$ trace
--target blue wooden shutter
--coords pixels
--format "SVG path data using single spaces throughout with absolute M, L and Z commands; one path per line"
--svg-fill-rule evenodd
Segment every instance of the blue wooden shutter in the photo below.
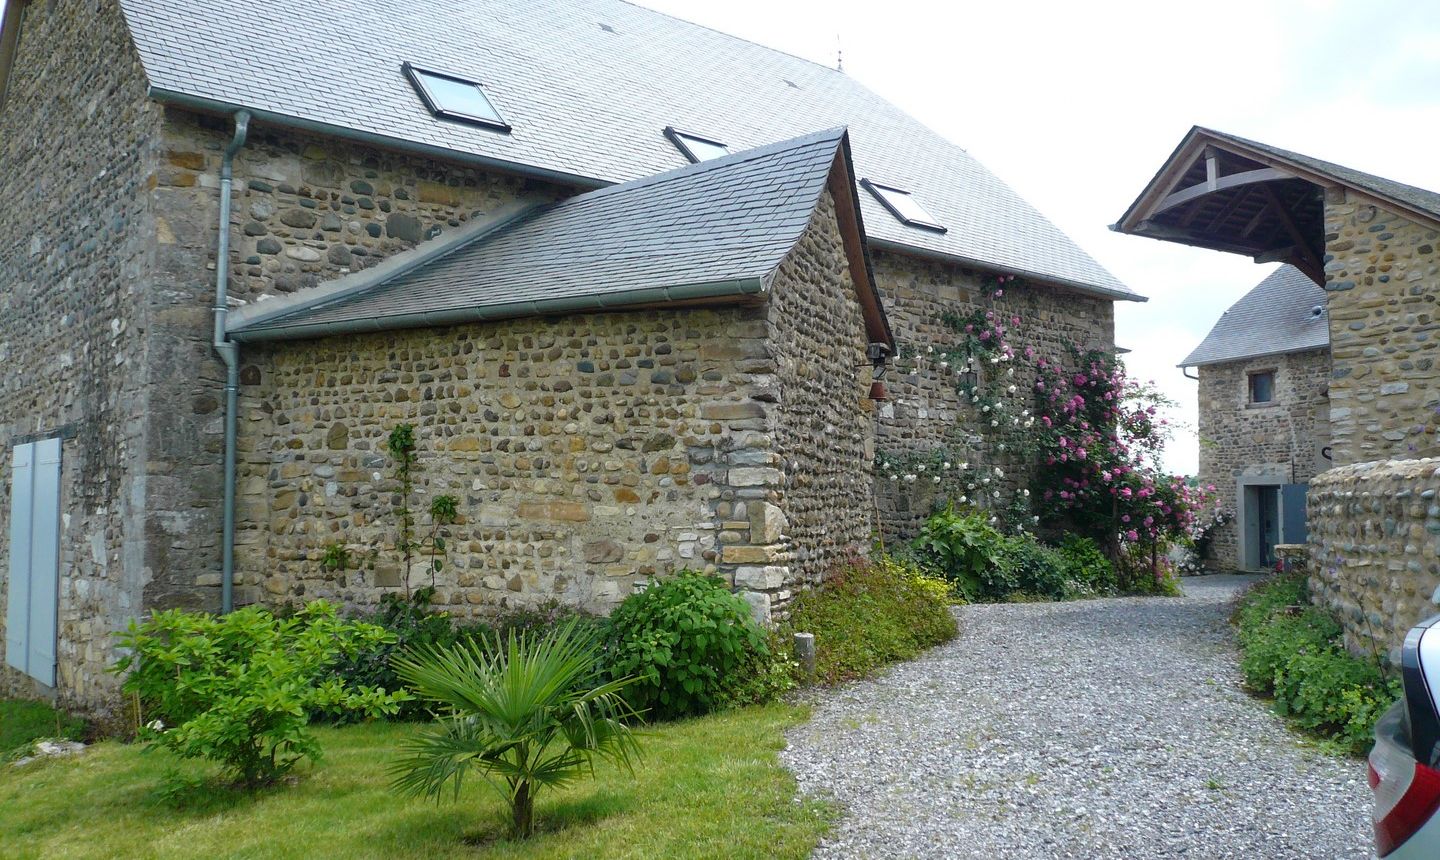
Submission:
M 32 529 L 30 568 L 28 673 L 47 686 L 55 687 L 58 613 L 61 442 L 58 438 L 36 442 L 36 448 L 32 502 Z
M 1305 543 L 1308 535 L 1306 504 L 1308 491 L 1308 483 L 1286 485 L 1282 486 L 1282 539 L 1284 543 L 1291 544 Z
M 28 671 L 30 553 L 34 444 L 24 444 L 14 448 L 12 456 L 11 489 L 9 516 L 9 560 L 6 626 L 6 663 L 22 671 Z

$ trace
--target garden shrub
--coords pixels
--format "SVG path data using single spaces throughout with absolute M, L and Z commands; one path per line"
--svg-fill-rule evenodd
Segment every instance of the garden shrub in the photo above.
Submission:
M 784 631 L 813 633 L 816 643 L 816 680 L 831 685 L 870 674 L 885 664 L 918 656 L 923 650 L 953 638 L 958 631 L 956 620 L 949 608 L 950 583 L 925 572 L 913 564 L 882 556 L 873 561 L 856 560 L 828 577 L 821 586 L 798 594 L 793 603 Z
M 746 669 L 771 656 L 766 635 L 753 620 L 749 604 L 731 592 L 721 579 L 685 569 L 672 578 L 653 582 L 645 590 L 632 594 L 614 610 L 606 627 L 606 650 L 609 671 L 614 678 L 637 677 L 624 693 L 634 708 L 653 718 L 666 719 L 705 713 L 723 706 L 733 695 Z
M 113 667 L 115 672 L 129 672 L 122 689 L 138 697 L 143 725 L 139 736 L 153 748 L 164 748 L 183 758 L 203 758 L 219 763 L 236 782 L 248 788 L 273 782 L 305 758 L 319 760 L 322 749 L 307 727 L 311 712 L 323 710 L 353 711 L 369 716 L 394 713 L 409 694 L 350 684 L 328 673 L 338 660 L 387 640 L 390 635 L 378 626 L 340 619 L 333 606 L 318 600 L 285 619 L 257 606 L 220 616 L 180 610 L 159 611 L 141 625 L 133 622 L 120 636 L 120 646 L 129 652 Z
M 1065 567 L 1066 578 L 1077 585 L 1083 591 L 1092 594 L 1113 594 L 1118 586 L 1114 567 L 1103 551 L 1093 539 L 1073 534 L 1067 534 L 1057 550 Z
M 990 598 L 1003 599 L 1024 596 L 1055 600 L 1062 600 L 1072 596 L 1080 589 L 1068 580 L 1064 558 L 1055 550 L 1041 544 L 1028 534 L 1006 537 L 1000 546 L 997 583 L 1003 579 L 1004 591 L 997 591 L 992 584 Z
M 628 769 L 639 756 L 639 745 L 628 724 L 636 717 L 621 693 L 635 678 L 599 682 L 601 653 L 593 631 L 574 618 L 561 625 L 521 632 L 512 627 L 507 636 L 477 637 L 446 647 L 429 645 L 397 656 L 396 671 L 411 689 L 437 705 L 442 715 L 437 728 L 405 743 L 407 757 L 392 763 L 393 786 L 404 794 L 439 799 L 448 794 L 458 800 L 465 773 L 477 770 L 504 798 L 511 811 L 510 835 L 524 839 L 535 833 L 534 802 L 540 790 L 565 786 L 594 773 L 594 760 L 605 760 Z
M 392 657 L 409 650 L 436 647 L 447 647 L 456 643 L 461 635 L 451 616 L 429 609 L 435 589 L 427 587 L 415 590 L 408 599 L 397 593 L 383 595 L 376 611 L 360 616 L 357 620 L 379 627 L 390 635 L 348 653 L 340 654 L 328 673 L 348 686 L 376 688 L 394 692 L 405 688 L 392 666 Z M 410 698 L 398 703 L 392 717 L 401 720 L 425 719 L 428 715 L 426 703 L 417 698 Z M 364 718 L 364 714 L 345 708 L 324 706 L 314 716 L 341 723 Z
M 534 608 L 514 609 L 480 621 L 463 621 L 430 607 L 435 591 L 431 586 L 415 590 L 408 598 L 398 593 L 384 595 L 375 611 L 357 616 L 358 620 L 380 627 L 390 634 L 385 640 L 338 658 L 330 673 L 352 687 L 375 687 L 389 691 L 406 689 L 391 664 L 397 654 L 432 648 L 444 648 L 472 639 L 508 638 L 509 633 L 545 632 L 573 621 L 584 632 L 597 637 L 603 621 L 552 599 Z M 420 720 L 429 718 L 429 704 L 419 699 L 409 699 L 400 703 L 391 718 L 399 720 Z M 314 714 L 317 718 L 342 723 L 365 717 L 344 709 L 326 708 Z
M 1232 617 L 1242 650 L 1241 667 L 1247 686 L 1259 693 L 1273 696 L 1274 709 L 1300 728 L 1325 737 L 1347 751 L 1363 755 L 1371 746 L 1374 722 L 1401 695 L 1398 679 L 1388 677 L 1379 663 L 1358 658 L 1344 649 L 1341 626 L 1331 613 L 1310 604 L 1304 575 L 1276 576 L 1257 585 L 1239 599 Z
M 1006 580 L 1007 572 L 1000 566 L 1000 555 L 1006 539 L 980 513 L 948 507 L 933 514 L 927 519 L 913 543 L 914 549 L 949 580 L 965 599 L 975 601 L 991 595 L 1008 593 L 1014 586 Z

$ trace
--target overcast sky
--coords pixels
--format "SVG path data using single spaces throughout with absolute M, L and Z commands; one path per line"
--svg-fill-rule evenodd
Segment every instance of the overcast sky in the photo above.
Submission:
M 1149 302 L 1117 305 L 1117 343 L 1135 351 L 1126 359 L 1134 375 L 1155 381 L 1181 405 L 1179 418 L 1189 426 L 1171 444 L 1168 466 L 1190 474 L 1196 469 L 1195 387 L 1176 367 L 1226 308 L 1273 269 L 1237 256 L 1115 234 L 1108 230 L 1192 125 L 1205 125 L 1426 188 L 1440 190 L 1440 2 L 1429 0 L 1219 0 L 1192 6 L 1161 2 L 1078 2 L 866 0 L 862 3 L 831 0 L 639 0 L 646 6 L 831 66 L 842 48 L 845 71 L 976 156 Z

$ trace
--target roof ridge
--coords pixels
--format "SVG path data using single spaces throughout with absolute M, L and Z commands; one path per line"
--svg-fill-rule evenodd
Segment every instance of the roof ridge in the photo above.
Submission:
M 649 176 L 611 185 L 568 198 L 557 205 L 564 205 L 642 189 L 707 172 L 737 165 L 783 152 L 800 149 L 811 144 L 833 139 L 837 146 L 848 132 L 847 126 L 838 126 L 787 140 L 748 149 L 718 158 L 697 162 Z
M 619 0 L 617 1 L 646 13 L 659 15 L 692 27 L 705 30 L 733 40 L 796 59 L 834 74 L 849 76 L 839 69 L 832 68 L 819 62 L 792 52 L 772 47 L 719 29 L 708 25 L 685 19 L 667 12 L 642 5 L 632 0 Z

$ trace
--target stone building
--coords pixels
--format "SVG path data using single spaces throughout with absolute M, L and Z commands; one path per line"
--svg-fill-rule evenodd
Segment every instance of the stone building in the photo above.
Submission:
M 148 610 L 332 597 L 362 607 L 429 574 L 401 569 L 393 545 L 397 485 L 383 439 L 400 422 L 416 425 L 416 505 L 452 494 L 459 508 L 436 600 L 464 615 L 558 598 L 603 611 L 648 577 L 691 566 L 724 574 L 763 617 L 845 554 L 865 551 L 880 521 L 905 525 L 868 471 L 877 450 L 928 445 L 973 420 L 943 377 L 888 375 L 889 401 L 869 400 L 871 374 L 890 356 L 944 337 L 935 318 L 946 310 L 983 308 L 1019 318 L 1038 349 L 1076 343 L 1113 349 L 1113 301 L 1138 298 L 969 155 L 838 71 L 615 0 L 473 0 L 441 10 L 343 2 L 285 4 L 283 27 L 260 0 L 6 0 L 0 44 L 0 444 L 0 600 L 6 603 L 1 693 L 34 692 L 101 709 L 113 694 L 113 632 Z M 374 561 L 337 567 L 324 561 L 336 546 Z M 1002 298 L 985 288 L 1000 275 L 1020 277 Z M 341 307 L 386 300 L 342 321 Z
M 1307 511 L 1313 586 L 1322 599 L 1339 610 L 1352 648 L 1395 650 L 1411 625 L 1436 611 L 1434 600 L 1440 596 L 1440 461 L 1440 368 L 1436 364 L 1435 306 L 1440 297 L 1440 194 L 1257 142 L 1197 127 L 1188 135 L 1114 228 L 1122 232 L 1242 254 L 1263 262 L 1287 261 L 1325 289 L 1331 360 L 1328 421 L 1333 465 L 1310 480 Z
M 1206 563 L 1221 569 L 1257 570 L 1274 569 L 1276 544 L 1303 544 L 1307 538 L 1305 503 L 1309 480 L 1330 465 L 1328 388 L 1330 376 L 1329 331 L 1325 311 L 1325 291 L 1296 267 L 1283 265 L 1259 283 L 1223 314 L 1201 344 L 1179 365 L 1195 369 L 1198 383 L 1200 455 L 1198 478 L 1202 485 L 1213 485 L 1230 519 L 1214 529 Z

